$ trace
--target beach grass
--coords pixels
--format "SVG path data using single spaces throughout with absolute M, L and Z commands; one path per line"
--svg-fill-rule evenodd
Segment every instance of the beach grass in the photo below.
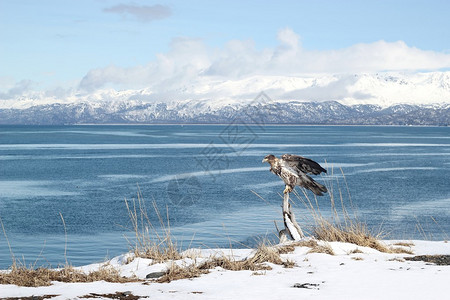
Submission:
M 131 225 L 131 231 L 134 237 L 134 241 L 126 237 L 131 252 L 137 257 L 152 259 L 156 263 L 171 260 L 176 260 L 181 258 L 180 249 L 177 245 L 176 241 L 170 231 L 170 222 L 168 209 L 166 206 L 166 217 L 164 218 L 154 200 L 152 203 L 153 211 L 156 215 L 160 225 L 156 228 L 151 221 L 144 200 L 140 191 L 137 194 L 137 199 L 133 199 L 129 201 L 125 198 L 125 203 Z
M 346 182 L 344 173 L 341 168 L 339 176 L 334 176 L 333 168 L 330 173 L 333 180 L 328 180 L 326 184 L 328 191 L 327 196 L 320 199 L 315 195 L 312 196 L 303 189 L 300 190 L 301 192 L 294 191 L 294 200 L 291 200 L 295 206 L 300 207 L 307 212 L 301 215 L 304 223 L 309 224 L 306 229 L 310 236 L 317 240 L 329 242 L 338 242 L 351 243 L 359 246 L 372 248 L 381 252 L 390 253 L 404 253 L 411 254 L 410 250 L 400 247 L 387 246 L 381 240 L 388 235 L 380 228 L 375 232 L 368 228 L 367 224 L 359 219 L 357 210 L 353 204 L 350 192 Z M 324 199 L 328 200 L 324 203 L 329 203 L 329 210 L 331 213 L 326 217 L 322 212 L 321 207 Z M 343 184 L 340 183 L 339 177 L 343 178 Z M 344 185 L 345 189 L 341 187 Z
M 69 265 L 56 269 L 42 267 L 38 268 L 23 266 L 14 264 L 7 272 L 0 272 L 0 284 L 12 284 L 20 286 L 32 287 L 43 286 L 50 286 L 52 281 L 56 281 L 70 283 L 90 282 L 101 281 L 119 283 L 134 282 L 138 280 L 136 277 L 127 277 L 121 276 L 119 271 L 113 267 L 106 265 L 102 266 L 97 270 L 86 273 Z

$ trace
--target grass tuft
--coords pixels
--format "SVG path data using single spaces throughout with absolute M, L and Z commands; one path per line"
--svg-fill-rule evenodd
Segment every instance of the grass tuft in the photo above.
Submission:
M 316 240 L 314 239 L 307 239 L 309 240 L 305 240 L 293 242 L 288 244 L 284 244 L 277 246 L 276 247 L 278 251 L 279 254 L 286 254 L 294 252 L 296 247 L 306 247 L 313 248 L 317 246 L 318 244 Z
M 209 273 L 209 270 L 199 268 L 196 264 L 192 264 L 185 266 L 180 266 L 176 263 L 172 263 L 170 267 L 168 269 L 165 275 L 164 275 L 157 280 L 157 282 L 162 283 L 168 283 L 175 280 L 186 279 L 190 279 L 198 277 L 202 275 L 202 274 L 206 274 Z
M 274 263 L 280 265 L 284 264 L 280 256 L 280 253 L 277 248 L 269 246 L 264 243 L 263 243 L 258 246 L 258 247 L 254 255 L 249 259 L 252 263 L 259 264 L 266 262 Z
M 397 247 L 390 247 L 389 249 L 389 253 L 404 254 L 411 254 L 411 255 L 415 253 L 410 249 L 408 249 Z
M 318 245 L 310 249 L 307 253 L 322 253 L 331 255 L 335 255 L 335 254 L 332 248 L 329 244 L 324 244 L 326 245 Z
M 411 242 L 397 242 L 392 245 L 398 246 L 409 247 L 411 247 L 415 245 L 415 244 Z
M 348 252 L 348 255 L 353 254 L 357 254 L 364 253 L 364 252 L 357 248 L 355 249 L 354 249 Z
M 208 260 L 200 265 L 199 268 L 202 270 L 206 270 L 213 269 L 217 267 L 220 267 L 227 270 L 236 271 L 248 270 L 252 271 L 269 270 L 273 269 L 269 266 L 265 265 L 262 263 L 258 263 L 254 261 L 248 259 L 242 260 L 236 260 L 232 258 L 225 256 L 218 257 L 213 257 Z
M 139 281 L 135 278 L 122 277 L 118 271 L 110 266 L 101 267 L 99 270 L 88 273 L 83 272 L 70 266 L 67 266 L 61 269 L 38 268 L 36 269 L 13 265 L 10 270 L 4 273 L 0 273 L 0 284 L 10 284 L 29 287 L 50 286 L 52 281 L 56 281 L 69 283 L 80 282 L 91 282 L 103 280 L 109 282 L 122 283 Z
M 386 246 L 379 240 L 379 236 L 371 234 L 364 223 L 359 222 L 349 219 L 348 218 L 344 224 L 341 223 L 331 222 L 322 217 L 316 217 L 316 225 L 313 229 L 313 236 L 319 240 L 331 242 L 342 242 L 355 244 L 359 246 L 372 248 L 382 252 L 391 253 L 390 248 Z
M 144 200 L 139 190 L 137 197 L 137 201 L 135 198 L 130 202 L 125 199 L 125 203 L 128 213 L 130 221 L 132 227 L 131 230 L 134 234 L 134 241 L 128 240 L 132 253 L 137 257 L 152 259 L 154 263 L 163 262 L 171 260 L 177 260 L 182 258 L 179 249 L 170 232 L 170 223 L 167 208 L 166 221 L 162 216 L 155 202 L 152 203 L 154 212 L 159 220 L 161 231 L 154 227 L 147 212 Z
M 352 257 L 351 259 L 356 261 L 360 261 L 365 259 L 361 257 L 360 257 Z
M 294 193 L 299 203 L 305 207 L 308 213 L 301 216 L 309 223 L 313 224 L 309 231 L 311 236 L 315 239 L 330 242 L 340 242 L 351 243 L 359 246 L 372 248 L 382 252 L 391 253 L 395 250 L 385 245 L 379 240 L 385 236 L 381 231 L 375 235 L 370 231 L 365 223 L 358 220 L 356 212 L 350 214 L 346 207 L 345 203 L 349 203 L 353 211 L 356 211 L 353 207 L 351 196 L 346 183 L 347 191 L 344 193 L 339 186 L 339 181 L 336 176 L 335 182 L 328 182 L 327 185 L 331 216 L 327 217 L 323 215 L 319 207 L 319 202 L 316 196 L 313 198 L 303 190 L 303 197 L 295 191 Z M 345 176 L 341 170 L 342 176 L 345 182 Z M 313 245 L 313 249 L 321 249 Z M 333 176 L 333 170 L 331 170 L 331 176 Z
M 200 269 L 212 269 L 218 267 L 228 270 L 237 271 L 245 270 L 256 271 L 272 270 L 272 268 L 264 263 L 271 263 L 283 266 L 289 268 L 293 267 L 295 263 L 289 260 L 283 260 L 280 255 L 281 254 L 286 253 L 287 248 L 271 246 L 264 242 L 258 246 L 258 247 L 253 255 L 243 260 L 237 260 L 224 255 L 220 256 L 215 256 L 206 261 L 199 266 Z

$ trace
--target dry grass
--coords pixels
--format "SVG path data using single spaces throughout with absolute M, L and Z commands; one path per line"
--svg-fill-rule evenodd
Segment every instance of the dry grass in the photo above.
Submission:
M 351 196 L 346 183 L 347 192 L 343 192 L 340 187 L 339 178 L 334 181 L 327 183 L 328 195 L 329 199 L 331 216 L 326 217 L 322 214 L 317 197 L 311 198 L 304 190 L 302 196 L 295 192 L 297 200 L 307 210 L 308 214 L 301 215 L 308 223 L 313 224 L 309 230 L 311 236 L 318 240 L 330 242 L 340 242 L 351 243 L 359 246 L 372 248 L 382 252 L 393 253 L 392 248 L 385 245 L 379 240 L 384 237 L 382 230 L 375 234 L 370 231 L 365 223 L 358 220 L 356 212 L 350 214 L 345 204 L 346 202 L 351 208 L 353 212 L 357 210 L 353 207 Z M 345 177 L 341 169 L 342 176 L 345 182 Z M 333 175 L 333 170 L 331 170 L 331 175 Z M 319 200 L 323 201 L 324 197 Z
M 214 256 L 200 264 L 194 263 L 187 265 L 183 265 L 181 266 L 175 263 L 172 263 L 165 275 L 155 281 L 162 283 L 167 283 L 175 280 L 196 278 L 211 271 L 208 270 L 218 267 L 228 270 L 235 271 L 249 270 L 254 272 L 260 271 L 271 270 L 272 268 L 263 264 L 265 256 L 259 255 L 251 259 L 239 260 L 234 259 L 234 257 L 230 257 L 224 255 L 220 256 Z
M 179 249 L 170 232 L 170 223 L 166 207 L 166 221 L 162 216 L 155 202 L 153 202 L 153 209 L 160 223 L 160 230 L 154 227 L 150 219 L 145 206 L 145 203 L 140 192 L 137 195 L 137 200 L 133 199 L 131 203 L 125 199 L 125 205 L 126 205 L 130 221 L 132 227 L 131 230 L 134 234 L 134 241 L 128 240 L 131 250 L 131 252 L 135 254 L 135 257 L 139 257 L 151 259 L 156 263 L 180 259 L 182 258 Z
M 330 242 L 336 241 L 341 242 L 351 243 L 359 246 L 372 248 L 384 253 L 400 253 L 413 254 L 412 250 L 399 247 L 388 246 L 380 241 L 381 234 L 374 235 L 368 230 L 366 224 L 347 218 L 345 224 L 337 223 L 333 223 L 323 218 L 316 218 L 316 225 L 313 230 L 314 235 L 317 239 Z M 410 244 L 403 243 L 401 246 L 405 245 L 410 246 Z
M 320 240 L 331 242 L 337 241 L 338 242 L 343 242 L 355 244 L 364 247 L 369 247 L 377 250 L 381 252 L 391 252 L 389 247 L 385 246 L 379 239 L 379 235 L 372 235 L 365 224 L 349 219 L 343 224 L 329 221 L 322 217 L 317 217 L 315 226 L 313 229 L 313 233 L 314 237 Z
M 293 244 L 284 244 L 286 245 L 281 245 L 277 247 L 278 253 L 281 254 L 286 254 L 291 253 L 295 251 L 295 247 L 297 247 Z
M 109 282 L 122 283 L 139 281 L 135 278 L 121 277 L 119 271 L 109 266 L 105 266 L 96 271 L 85 273 L 70 266 L 67 266 L 61 269 L 38 268 L 36 269 L 19 266 L 21 267 L 14 266 L 6 273 L 0 273 L 0 284 L 10 284 L 29 287 L 46 286 L 50 286 L 52 281 L 56 281 L 69 283 L 80 282 L 91 282 L 103 280 Z
M 269 246 L 264 243 L 263 243 L 258 246 L 258 247 L 255 253 L 249 260 L 253 263 L 259 264 L 261 263 L 268 262 L 276 264 L 281 265 L 283 264 L 283 260 L 281 258 L 279 250 L 275 247 Z
M 165 275 L 164 275 L 157 280 L 157 282 L 162 283 L 168 283 L 175 280 L 184 279 L 189 279 L 198 277 L 202 275 L 202 274 L 206 274 L 209 273 L 209 270 L 199 268 L 196 264 L 192 264 L 185 266 L 180 266 L 175 263 L 172 263 Z
M 410 249 L 401 248 L 395 247 L 389 247 L 389 253 L 404 254 L 414 254 L 414 252 Z
M 355 249 L 354 249 L 348 252 L 348 255 L 353 254 L 357 254 L 364 253 L 364 252 L 357 248 Z
M 283 266 L 286 268 L 292 268 L 297 265 L 296 264 L 294 261 L 287 259 L 287 260 L 283 262 Z
M 264 263 L 271 263 L 284 266 L 284 267 L 289 268 L 293 267 L 295 263 L 289 260 L 283 260 L 279 254 L 288 253 L 284 251 L 288 248 L 276 247 L 262 242 L 257 248 L 253 256 L 250 257 L 243 260 L 237 260 L 232 257 L 225 256 L 225 255 L 212 257 L 198 267 L 201 269 L 212 269 L 218 267 L 228 270 L 237 271 L 245 270 L 256 271 L 271 270 L 272 268 Z
M 236 271 L 248 270 L 252 271 L 269 270 L 273 269 L 269 266 L 265 265 L 262 263 L 258 263 L 250 259 L 240 260 L 236 260 L 232 258 L 224 256 L 218 257 L 213 257 L 200 265 L 199 268 L 202 270 L 206 270 L 213 269 L 217 267 L 220 267 L 227 270 Z
M 288 259 L 284 260 L 281 258 L 280 254 L 284 254 L 291 253 L 300 242 L 293 243 L 287 247 L 289 245 L 285 245 L 280 247 L 271 245 L 266 242 L 262 242 L 258 247 L 256 251 L 255 255 L 250 258 L 251 262 L 259 264 L 259 263 L 263 263 L 268 262 L 284 266 L 286 268 L 291 268 L 295 266 L 295 262 Z M 287 251 L 293 249 L 291 247 L 295 248 L 291 251 Z
M 279 254 L 286 254 L 294 252 L 296 247 L 306 247 L 313 248 L 317 246 L 318 244 L 316 240 L 312 239 L 307 239 L 309 240 L 298 241 L 287 244 L 276 246 L 277 249 Z
M 318 245 L 310 249 L 307 253 L 322 253 L 331 255 L 335 255 L 335 254 L 332 248 L 329 244 L 324 244 L 326 245 Z
M 331 242 L 333 241 L 351 243 L 359 246 L 372 248 L 384 253 L 398 253 L 413 254 L 413 250 L 400 247 L 387 246 L 380 241 L 380 234 L 376 235 L 372 235 L 365 224 L 348 219 L 347 219 L 345 224 L 333 223 L 323 218 L 318 218 L 316 221 L 316 225 L 313 229 L 313 233 L 314 237 L 320 240 Z
M 399 242 L 392 244 L 396 246 L 411 247 L 415 245 L 415 244 L 411 242 Z
M 252 276 L 257 276 L 266 275 L 266 271 L 256 271 L 252 273 Z
M 255 263 L 261 263 L 268 262 L 284 266 L 286 268 L 291 268 L 295 266 L 295 262 L 288 259 L 283 260 L 280 255 L 285 254 L 292 253 L 295 249 L 296 245 L 297 246 L 305 244 L 301 242 L 297 242 L 286 245 L 273 245 L 269 244 L 265 241 L 259 245 L 254 256 L 250 260 Z
M 365 260 L 361 257 L 352 257 L 351 259 L 356 261 L 360 261 Z
M 414 243 L 410 242 L 396 242 L 398 243 L 394 243 L 390 248 L 391 253 L 408 254 L 414 254 L 411 247 L 415 245 Z M 397 247 L 392 247 L 394 246 L 399 246 Z
M 388 259 L 388 261 L 394 261 L 401 262 L 405 262 L 405 260 L 401 258 L 396 258 L 398 257 L 394 258 Z

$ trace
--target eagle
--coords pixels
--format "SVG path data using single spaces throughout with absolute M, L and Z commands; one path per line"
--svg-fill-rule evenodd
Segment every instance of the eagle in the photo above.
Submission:
M 321 196 L 328 191 L 324 185 L 318 183 L 306 174 L 318 175 L 323 172 L 328 172 L 316 162 L 308 158 L 296 155 L 285 154 L 278 158 L 271 154 L 269 154 L 261 161 L 270 163 L 270 171 L 280 177 L 284 182 L 286 186 L 283 193 L 286 194 L 292 192 L 295 186 L 300 186 L 310 190 L 316 195 Z

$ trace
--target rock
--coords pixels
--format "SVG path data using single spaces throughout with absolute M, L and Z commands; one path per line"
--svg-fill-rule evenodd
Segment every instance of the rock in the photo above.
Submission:
M 414 261 L 423 261 L 428 263 L 432 263 L 438 265 L 450 265 L 450 255 L 418 255 L 420 256 L 408 257 L 404 257 L 405 260 Z
M 151 279 L 158 278 L 166 274 L 166 272 L 162 271 L 160 272 L 153 272 L 146 275 L 147 280 L 148 279 Z
M 309 283 L 296 283 L 292 286 L 295 288 L 299 288 L 312 289 L 319 289 L 319 284 Z

